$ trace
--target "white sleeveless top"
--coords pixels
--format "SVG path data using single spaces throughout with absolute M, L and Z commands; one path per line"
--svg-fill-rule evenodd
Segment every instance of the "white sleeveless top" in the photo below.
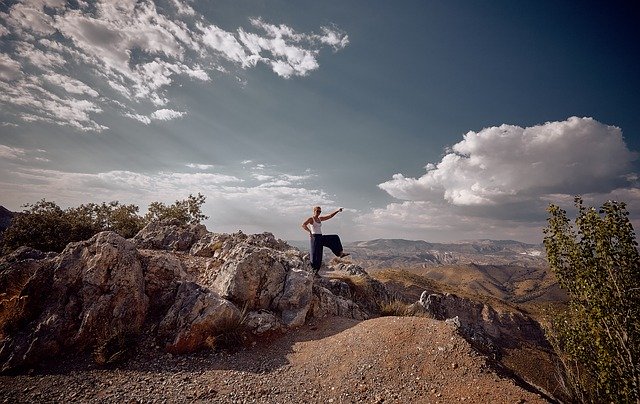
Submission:
M 320 220 L 320 222 L 316 222 L 314 218 L 312 218 L 311 229 L 312 234 L 322 234 L 321 228 L 322 224 Z

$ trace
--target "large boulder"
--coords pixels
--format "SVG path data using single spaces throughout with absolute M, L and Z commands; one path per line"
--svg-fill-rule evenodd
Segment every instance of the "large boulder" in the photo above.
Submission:
M 189 353 L 215 345 L 215 338 L 227 332 L 231 332 L 241 326 L 242 318 L 240 310 L 231 303 L 212 292 L 192 282 L 181 282 L 178 288 L 174 302 L 161 322 L 158 329 L 158 338 L 165 344 L 164 349 L 171 353 Z
M 245 307 L 249 310 L 258 310 L 263 309 L 279 314 L 285 326 L 293 327 L 303 324 L 311 302 L 312 286 L 312 276 L 309 270 L 308 262 L 295 249 L 284 252 L 265 247 L 242 243 L 232 249 L 228 254 L 216 277 L 211 282 L 211 289 L 219 293 L 222 297 L 231 301 L 240 307 Z
M 45 358 L 54 357 L 64 351 L 81 351 L 98 346 L 114 339 L 124 341 L 124 337 L 139 334 L 147 314 L 148 301 L 144 286 L 144 277 L 135 245 L 113 232 L 101 232 L 84 242 L 70 243 L 63 252 L 48 264 L 37 267 L 19 294 L 23 302 L 20 309 L 2 324 L 5 338 L 0 344 L 0 363 L 3 371 L 33 364 Z
M 133 239 L 138 248 L 145 249 L 167 250 L 174 251 L 189 251 L 192 246 L 201 238 L 207 234 L 206 226 L 199 224 L 185 225 L 176 220 L 164 220 L 160 221 L 152 221 L 139 231 Z

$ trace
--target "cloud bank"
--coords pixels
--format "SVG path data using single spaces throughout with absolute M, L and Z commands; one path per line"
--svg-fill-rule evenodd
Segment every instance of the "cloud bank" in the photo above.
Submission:
M 392 203 L 381 209 L 374 209 L 368 219 L 382 227 L 411 226 L 422 231 L 439 231 L 497 238 L 502 234 L 532 240 L 541 237 L 540 228 L 544 225 L 545 207 L 550 203 L 567 204 L 576 194 L 585 195 L 586 200 L 598 205 L 602 200 L 624 197 L 634 206 L 638 206 L 638 177 L 632 170 L 632 164 L 638 155 L 627 148 L 620 128 L 603 124 L 591 118 L 571 117 L 564 121 L 547 123 L 525 128 L 507 124 L 466 133 L 462 140 L 447 150 L 440 162 L 427 164 L 425 175 L 413 179 L 397 173 L 389 180 L 377 185 L 393 197 L 405 201 Z
M 0 104 L 10 113 L 25 121 L 40 121 L 72 127 L 82 131 L 101 131 L 108 128 L 100 123 L 99 115 L 108 109 L 148 125 L 153 120 L 168 120 L 181 117 L 185 114 L 170 107 L 170 88 L 177 79 L 210 81 L 215 74 L 250 68 L 263 64 L 283 78 L 306 75 L 319 67 L 318 57 L 322 47 L 330 47 L 336 52 L 348 44 L 348 36 L 336 27 L 320 27 L 320 33 L 300 33 L 285 25 L 271 25 L 260 18 L 250 19 L 248 28 L 239 27 L 236 31 L 225 31 L 209 21 L 192 7 L 190 2 L 179 0 L 162 1 L 140 0 L 80 2 L 76 5 L 60 0 L 32 0 L 14 4 L 0 14 Z

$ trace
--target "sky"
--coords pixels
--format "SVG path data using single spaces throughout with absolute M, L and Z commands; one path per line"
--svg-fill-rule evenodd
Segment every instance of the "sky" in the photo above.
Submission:
M 344 241 L 399 238 L 439 242 L 476 239 L 507 239 L 540 243 L 550 202 L 571 211 L 574 195 L 581 195 L 591 207 L 610 199 L 626 201 L 635 229 L 640 225 L 640 140 L 639 7 L 632 2 L 506 1 L 312 1 L 172 0 L 118 1 L 0 0 L 0 205 L 15 211 L 44 198 L 65 207 L 112 200 L 139 205 L 143 214 L 151 201 L 173 202 L 199 192 L 206 196 L 207 229 L 214 232 L 270 232 L 286 240 L 305 240 L 301 224 L 318 204 L 326 214 L 342 206 L 344 211 L 324 224 L 324 233 L 339 233 Z

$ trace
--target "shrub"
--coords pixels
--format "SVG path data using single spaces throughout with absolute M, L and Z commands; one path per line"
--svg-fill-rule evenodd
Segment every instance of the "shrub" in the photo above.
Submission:
M 43 199 L 33 205 L 29 204 L 25 205 L 25 210 L 14 217 L 10 225 L 3 234 L 3 252 L 7 253 L 21 246 L 28 246 L 43 251 L 62 251 L 68 242 L 68 237 L 72 232 L 72 225 L 61 208 L 53 202 L 48 202 Z
M 176 201 L 173 205 L 167 206 L 160 202 L 152 202 L 149 206 L 149 212 L 142 218 L 138 213 L 139 207 L 132 204 L 124 205 L 116 201 L 98 204 L 92 203 L 84 204 L 64 210 L 55 203 L 43 199 L 34 204 L 27 204 L 24 211 L 14 217 L 10 225 L 5 231 L 1 240 L 0 252 L 6 254 L 21 246 L 28 246 L 43 251 L 61 252 L 69 242 L 85 240 L 102 231 L 114 231 L 126 238 L 134 237 L 150 220 L 176 219 L 183 224 L 195 224 L 207 218 L 200 210 L 206 199 L 201 193 L 196 196 L 190 194 L 187 199 Z
M 148 208 L 148 212 L 144 218 L 146 222 L 149 222 L 158 220 L 175 219 L 185 224 L 197 224 L 209 218 L 201 212 L 201 206 L 204 204 L 206 197 L 198 192 L 198 196 L 189 195 L 187 199 L 174 201 L 174 204 L 168 206 L 161 202 L 152 202 Z
M 638 402 L 640 398 L 639 360 L 640 350 L 640 258 L 633 228 L 629 220 L 625 204 L 611 201 L 605 203 L 600 210 L 584 207 L 581 199 L 577 196 L 575 201 L 578 212 L 574 228 L 570 223 L 565 211 L 552 204 L 548 210 L 550 214 L 544 240 L 550 266 L 562 288 L 566 289 L 569 295 L 568 309 L 552 319 L 549 335 L 562 363 L 566 385 L 573 400 L 585 402 Z

